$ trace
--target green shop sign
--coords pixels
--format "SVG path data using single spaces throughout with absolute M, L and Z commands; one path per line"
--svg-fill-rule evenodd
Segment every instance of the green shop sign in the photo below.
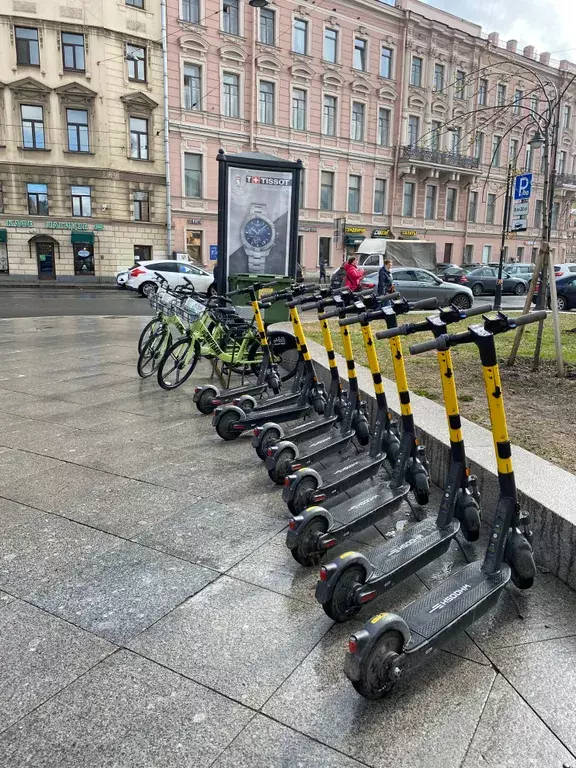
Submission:
M 8 220 L 4 223 L 6 227 L 22 227 L 27 228 L 33 226 L 33 221 L 29 220 Z
M 50 229 L 75 230 L 88 230 L 88 224 L 80 222 L 63 222 L 49 221 L 45 223 L 46 227 Z
M 47 221 L 45 225 L 47 229 L 62 230 L 85 231 L 89 230 L 89 224 L 82 222 L 69 222 Z M 5 227 L 16 228 L 31 228 L 35 226 L 35 222 L 31 220 L 6 220 L 4 224 Z M 94 224 L 93 227 L 94 231 L 100 231 L 104 230 L 104 224 Z

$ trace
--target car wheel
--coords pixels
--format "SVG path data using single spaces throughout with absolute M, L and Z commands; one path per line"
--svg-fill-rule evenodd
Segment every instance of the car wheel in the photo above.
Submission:
M 557 305 L 558 311 L 566 311 L 568 308 L 568 303 L 565 297 L 558 294 L 557 299 Z
M 453 297 L 451 303 L 455 305 L 459 309 L 465 310 L 471 308 L 473 301 L 469 295 L 465 294 L 458 294 Z
M 144 297 L 148 298 L 155 294 L 158 289 L 157 284 L 151 281 L 144 282 L 139 288 L 139 293 Z
M 479 296 L 481 295 L 483 291 L 483 287 L 481 283 L 475 283 L 472 287 L 471 289 L 474 296 Z
M 526 289 L 523 283 L 519 283 L 514 287 L 513 293 L 517 296 L 521 296 L 525 293 Z

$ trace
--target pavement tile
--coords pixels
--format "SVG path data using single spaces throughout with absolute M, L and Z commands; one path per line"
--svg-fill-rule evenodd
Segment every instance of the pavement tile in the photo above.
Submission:
M 462 768 L 485 768 L 492 766 L 499 768 L 558 768 L 575 765 L 573 757 L 502 676 L 498 675 L 489 696 Z
M 576 653 L 576 637 L 567 637 L 499 649 L 490 653 L 490 657 L 500 673 L 508 680 L 518 693 L 571 752 L 576 755 L 576 710 L 574 706 L 574 690 L 576 690 L 576 670 L 574 664 Z M 569 764 L 572 768 L 575 759 Z
M 308 768 L 361 768 L 361 764 L 280 724 L 258 714 L 231 744 L 214 764 L 213 768 Z
M 225 506 L 217 502 L 206 500 L 197 503 L 187 509 L 150 527 L 135 540 L 141 543 L 195 563 L 222 571 L 226 571 L 267 541 L 285 526 L 272 518 L 236 507 Z
M 2 591 L 0 591 L 0 608 L 6 606 L 11 602 L 17 599 L 7 593 Z
M 107 534 L 56 516 L 48 514 L 0 499 L 0 526 L 4 534 L 0 537 L 0 586 L 25 599 L 35 590 L 46 584 L 56 582 L 73 566 L 79 567 L 97 554 L 116 545 L 119 539 Z
M 295 729 L 375 768 L 386 766 L 409 766 L 413 768 L 459 768 L 474 732 L 495 675 L 491 668 L 441 652 L 415 674 L 401 681 L 387 698 L 378 702 L 367 701 L 358 695 L 343 673 L 343 662 L 350 628 L 339 626 L 326 635 L 264 707 L 263 712 Z
M 28 713 L 115 650 L 113 645 L 19 600 L 14 600 L 0 614 L 0 704 L 0 730 L 4 729 Z
M 25 765 L 42 768 L 207 768 L 243 728 L 254 714 L 240 705 L 133 654 L 122 651 L 108 658 L 26 718 L 0 735 L 0 764 L 13 767 Z
M 123 542 L 117 546 L 101 553 L 64 573 L 29 595 L 29 600 L 36 605 L 112 642 L 123 644 L 148 627 L 186 599 L 200 590 L 217 576 L 215 572 L 143 547 L 131 542 Z
M 222 575 L 216 582 L 188 601 L 130 643 L 131 648 L 179 672 L 253 707 L 260 707 L 333 624 L 320 609 Z

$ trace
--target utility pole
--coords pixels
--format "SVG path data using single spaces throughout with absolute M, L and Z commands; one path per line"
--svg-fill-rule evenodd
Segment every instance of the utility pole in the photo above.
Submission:
M 510 162 L 507 170 L 506 191 L 502 229 L 501 243 L 498 272 L 498 276 L 495 293 L 495 298 L 493 308 L 496 311 L 501 310 L 502 306 L 502 291 L 503 277 L 502 279 L 506 239 L 509 229 L 510 214 L 513 178 L 513 168 Z

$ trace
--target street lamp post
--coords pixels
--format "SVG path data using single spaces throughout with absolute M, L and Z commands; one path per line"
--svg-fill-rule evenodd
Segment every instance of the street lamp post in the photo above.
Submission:
M 506 192 L 503 219 L 500 251 L 498 271 L 498 277 L 495 292 L 495 298 L 493 308 L 495 310 L 502 310 L 502 301 L 503 267 L 505 251 L 505 243 L 509 228 L 510 215 L 513 178 L 513 169 L 510 162 L 508 165 L 506 185 Z

